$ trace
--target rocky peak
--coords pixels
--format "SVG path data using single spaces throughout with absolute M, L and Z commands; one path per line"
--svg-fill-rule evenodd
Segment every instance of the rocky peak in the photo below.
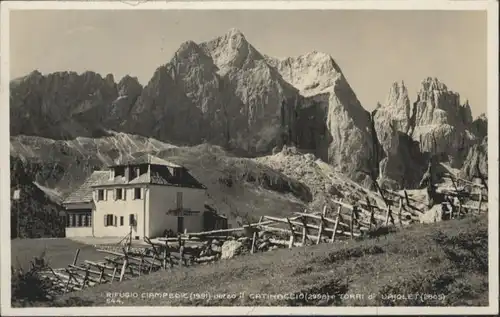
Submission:
M 181 44 L 180 48 L 176 52 L 174 56 L 166 66 L 177 87 L 205 114 L 216 111 L 220 107 L 222 102 L 219 97 L 221 85 L 218 73 L 218 68 L 214 63 L 211 56 L 207 55 L 200 45 L 192 41 L 188 41 Z
M 407 88 L 403 81 L 399 82 L 394 82 L 390 88 L 385 101 L 380 107 L 377 112 L 377 120 L 380 124 L 381 121 L 387 121 L 387 124 L 393 124 L 395 129 L 402 132 L 409 132 L 412 110 Z
M 20 84 L 24 82 L 35 82 L 40 81 L 43 77 L 42 73 L 37 70 L 33 70 L 33 71 L 26 75 L 15 79 L 11 81 L 11 84 Z
M 448 124 L 453 126 L 460 125 L 466 125 L 472 121 L 469 114 L 467 113 L 467 109 L 470 111 L 470 107 L 463 109 L 460 103 L 460 96 L 458 93 L 448 90 L 447 86 L 436 78 L 430 78 L 430 77 L 423 80 L 417 97 L 419 101 L 416 106 L 416 120 L 415 124 L 420 126 L 425 125 Z
M 262 60 L 263 56 L 248 42 L 243 34 L 239 30 L 232 28 L 224 35 L 216 38 L 210 41 L 202 43 L 200 45 L 207 55 L 211 56 L 215 64 L 219 67 L 221 75 L 223 75 L 232 68 L 244 69 L 253 66 L 253 62 L 257 60 Z
M 290 57 L 283 59 L 279 59 L 271 57 L 266 57 L 267 62 L 272 66 L 277 69 L 284 79 L 298 89 L 305 96 L 312 96 L 323 92 L 329 87 L 334 86 L 336 80 L 343 76 L 340 68 L 329 54 L 313 51 L 306 54 L 295 57 Z
M 126 75 L 117 83 L 118 95 L 120 96 L 139 95 L 142 89 L 142 86 L 139 82 L 138 78 L 136 77 L 132 77 L 128 75 Z
M 170 63 L 173 63 L 181 61 L 186 60 L 194 62 L 199 61 L 200 57 L 209 58 L 198 44 L 193 41 L 186 41 L 181 44 L 179 48 L 175 53 L 173 58 L 171 59 Z
M 182 78 L 183 82 L 194 80 L 193 76 L 198 77 L 203 77 L 200 79 L 207 79 L 212 80 L 214 75 L 218 70 L 211 57 L 205 53 L 203 49 L 199 45 L 192 41 L 188 41 L 181 44 L 181 45 L 174 55 L 174 56 L 166 66 L 170 69 L 170 73 L 173 79 Z
M 472 112 L 468 99 L 467 99 L 464 104 L 459 108 L 462 122 L 466 125 L 468 125 L 472 123 L 473 121 Z
M 104 78 L 95 72 L 89 71 L 79 74 L 75 72 L 59 72 L 43 75 L 36 70 L 22 79 L 14 82 L 11 86 L 10 106 L 11 118 L 11 135 L 19 134 L 45 136 L 57 139 L 62 138 L 71 138 L 79 135 L 92 136 L 99 130 L 103 118 L 108 115 L 110 105 L 117 96 L 116 86 L 113 77 L 108 75 Z
M 483 113 L 474 120 L 471 124 L 471 131 L 479 140 L 483 139 L 487 136 L 488 130 L 488 121 L 486 115 Z
M 114 75 L 112 74 L 107 74 L 104 79 L 105 80 L 107 84 L 113 85 L 115 84 Z
M 385 103 L 381 106 L 388 107 L 392 107 L 400 105 L 405 108 L 409 108 L 410 104 L 409 96 L 408 95 L 408 91 L 404 81 L 397 81 L 392 84 L 387 95 Z
M 445 92 L 449 90 L 448 89 L 447 87 L 444 83 L 440 82 L 438 78 L 434 77 L 428 77 L 421 81 L 421 89 L 425 91 L 430 91 L 437 90 Z

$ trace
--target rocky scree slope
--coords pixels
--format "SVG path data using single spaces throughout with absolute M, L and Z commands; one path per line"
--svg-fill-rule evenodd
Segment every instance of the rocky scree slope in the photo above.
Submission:
M 367 189 L 353 181 L 343 174 L 336 171 L 334 167 L 311 154 L 300 150 L 294 147 L 290 147 L 284 146 L 282 150 L 272 155 L 265 156 L 253 159 L 257 162 L 273 169 L 293 179 L 296 179 L 307 185 L 311 192 L 312 196 L 312 200 L 307 207 L 309 211 L 319 212 L 326 205 L 333 208 L 332 200 L 344 199 L 342 201 L 352 204 L 358 201 L 366 199 L 367 195 L 375 204 L 384 205 L 379 195 L 374 192 Z

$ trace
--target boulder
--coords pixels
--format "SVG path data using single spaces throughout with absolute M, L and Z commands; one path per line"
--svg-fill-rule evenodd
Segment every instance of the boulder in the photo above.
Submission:
M 441 204 L 436 204 L 438 205 L 435 205 L 430 209 L 426 212 L 420 216 L 420 223 L 424 223 L 426 224 L 439 222 L 443 220 L 444 216 L 443 207 Z
M 223 243 L 222 248 L 222 252 L 221 259 L 230 259 L 242 253 L 243 249 L 243 245 L 240 241 L 230 240 Z

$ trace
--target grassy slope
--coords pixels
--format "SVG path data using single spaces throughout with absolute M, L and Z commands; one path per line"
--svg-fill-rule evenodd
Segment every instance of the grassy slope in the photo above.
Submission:
M 418 225 L 396 233 L 369 240 L 340 242 L 290 250 L 284 249 L 262 254 L 244 256 L 200 267 L 179 268 L 169 272 L 159 272 L 133 280 L 88 289 L 81 292 L 63 296 L 59 301 L 63 302 L 71 297 L 78 296 L 82 303 L 89 305 L 106 305 L 106 292 L 138 292 L 139 298 L 121 298 L 112 305 L 248 305 L 343 305 L 347 306 L 370 305 L 409 305 L 413 306 L 488 305 L 488 251 L 487 216 L 460 220 L 452 220 L 433 225 Z M 166 298 L 147 299 L 141 298 L 141 293 L 152 292 L 185 292 L 217 294 L 238 294 L 243 291 L 247 293 L 286 294 L 303 292 L 337 295 L 335 299 L 319 300 L 256 299 L 246 296 L 233 299 L 172 299 Z M 421 300 L 400 299 L 394 300 L 383 298 L 384 294 L 408 294 L 412 293 L 439 295 L 444 294 L 445 298 Z M 364 298 L 341 299 L 340 294 L 364 294 Z M 368 299 L 368 294 L 377 294 L 376 299 Z
M 16 267 L 20 266 L 24 269 L 28 269 L 30 261 L 36 256 L 40 256 L 45 249 L 46 253 L 45 259 L 52 268 L 63 268 L 72 263 L 76 250 L 80 247 L 79 263 L 83 261 L 83 259 L 90 260 L 103 260 L 103 254 L 96 251 L 94 247 L 63 238 L 51 238 L 45 239 L 41 239 L 15 239 L 11 240 L 11 264 Z

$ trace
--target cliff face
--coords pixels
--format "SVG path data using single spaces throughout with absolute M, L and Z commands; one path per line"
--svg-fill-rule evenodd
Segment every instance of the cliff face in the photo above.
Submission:
M 296 89 L 283 80 L 279 74 L 267 64 L 262 55 L 247 41 L 242 33 L 233 29 L 224 35 L 207 42 L 198 44 L 191 41 L 183 43 L 168 63 L 158 68 L 150 81 L 145 87 L 130 111 L 130 118 L 126 118 L 122 126 L 125 131 L 153 137 L 163 141 L 189 145 L 198 144 L 205 141 L 252 155 L 269 152 L 274 146 L 291 141 L 294 124 L 294 110 L 300 97 Z
M 461 170 L 461 176 L 467 179 L 472 180 L 476 178 L 484 177 L 486 180 L 488 177 L 488 138 L 486 135 L 479 144 L 474 144 L 470 149 L 464 162 L 463 166 Z
M 233 29 L 224 35 L 199 46 L 211 57 L 218 69 L 218 73 L 223 79 L 225 89 L 232 92 L 232 94 L 225 94 L 224 105 L 230 128 L 230 134 L 234 145 L 251 153 L 260 154 L 268 152 L 275 146 L 290 142 L 295 139 L 295 113 L 300 97 L 298 91 L 283 79 L 279 73 L 267 63 L 263 55 L 251 45 L 240 31 Z
M 473 121 L 471 125 L 470 130 L 477 138 L 478 140 L 482 140 L 487 136 L 488 130 L 488 123 L 487 118 L 485 114 L 481 114 L 480 116 Z
M 369 170 L 370 161 L 373 160 L 373 154 L 379 147 L 378 143 L 373 144 L 373 137 L 370 122 L 370 115 L 361 105 L 355 94 L 342 73 L 341 69 L 329 55 L 317 52 L 313 52 L 302 56 L 280 60 L 267 57 L 268 63 L 274 67 L 282 76 L 286 80 L 296 87 L 304 97 L 301 107 L 298 111 L 298 119 L 297 130 L 299 148 L 314 149 L 312 153 L 336 167 L 338 171 L 346 174 L 359 181 L 365 180 L 366 176 L 363 171 Z

